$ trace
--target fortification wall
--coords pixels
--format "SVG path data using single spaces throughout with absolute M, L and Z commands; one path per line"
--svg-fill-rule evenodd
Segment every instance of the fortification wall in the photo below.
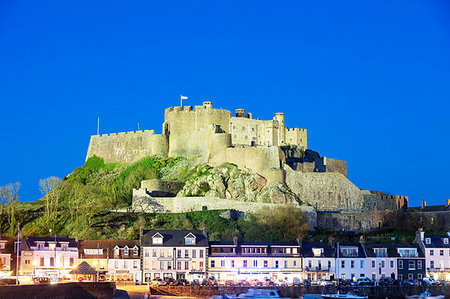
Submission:
M 213 166 L 218 166 L 226 162 L 236 164 L 241 169 L 250 169 L 255 172 L 260 174 L 265 177 L 275 178 L 284 176 L 284 171 L 280 167 L 280 161 L 284 161 L 284 154 L 279 147 L 256 147 L 234 148 L 223 148 L 213 152 L 208 162 Z M 276 169 L 281 172 L 277 174 L 273 174 Z
M 329 172 L 338 172 L 342 174 L 347 177 L 347 162 L 342 160 L 333 159 L 325 157 L 324 158 L 324 163 L 326 167 L 326 171 Z
M 233 209 L 245 212 L 254 212 L 262 208 L 268 208 L 284 206 L 284 204 L 261 203 L 251 202 L 246 202 L 213 197 L 189 197 L 161 198 L 151 197 L 139 190 L 133 189 L 133 210 L 138 212 L 157 213 L 181 213 L 193 211 L 202 211 L 206 206 L 206 209 L 211 210 Z M 317 224 L 317 216 L 315 211 L 312 207 L 306 206 L 301 206 L 297 205 L 305 214 L 308 219 L 309 226 L 312 230 Z
M 317 222 L 318 226 L 334 228 L 335 231 L 348 231 L 371 230 L 379 228 L 383 226 L 386 221 L 392 217 L 393 211 L 387 210 L 383 211 L 376 211 L 354 212 L 337 212 L 333 213 L 325 212 L 317 212 Z
M 158 192 L 176 195 L 183 187 L 185 184 L 184 182 L 174 181 L 155 179 L 151 179 L 153 180 L 145 180 L 141 182 L 141 189 L 145 189 L 147 192 L 152 193 L 158 193 Z
M 320 211 L 341 210 L 362 210 L 364 207 L 364 200 L 360 189 L 344 176 L 340 173 L 302 172 L 293 170 L 289 167 L 285 167 L 286 173 L 286 182 L 290 189 L 299 196 L 302 202 L 309 204 Z
M 294 128 L 290 128 L 292 129 L 285 128 L 285 140 L 286 144 L 295 145 L 300 146 L 303 150 L 307 149 L 307 131 L 306 129 Z
M 213 109 L 208 105 L 196 106 L 193 110 L 192 106 L 180 107 L 174 107 L 166 109 L 165 114 L 165 121 L 163 125 L 163 130 L 164 134 L 169 136 L 169 157 L 175 157 L 179 156 L 186 157 L 191 157 L 199 155 L 208 158 L 210 152 L 214 145 L 213 135 L 216 133 L 229 131 L 229 123 L 231 115 L 230 111 L 218 109 Z
M 106 163 L 120 162 L 121 163 L 130 163 L 138 160 L 144 157 L 154 155 L 159 155 L 166 156 L 168 152 L 168 145 L 166 136 L 155 134 L 153 130 L 146 130 L 144 131 L 136 131 L 98 135 L 91 136 L 88 150 L 86 160 L 91 156 L 96 155 L 103 158 Z

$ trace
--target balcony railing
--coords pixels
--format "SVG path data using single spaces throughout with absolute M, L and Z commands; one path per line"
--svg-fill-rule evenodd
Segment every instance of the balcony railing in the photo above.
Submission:
M 305 271 L 312 272 L 329 272 L 330 270 L 330 268 L 325 267 L 321 267 L 315 266 L 317 267 L 305 267 Z
M 430 272 L 450 272 L 450 268 L 441 267 L 443 268 L 438 267 L 440 268 L 427 268 L 427 271 Z

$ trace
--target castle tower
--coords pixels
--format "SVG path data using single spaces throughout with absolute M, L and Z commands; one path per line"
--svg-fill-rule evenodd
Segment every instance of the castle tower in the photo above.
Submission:
M 275 120 L 277 120 L 278 124 L 278 145 L 281 146 L 286 144 L 285 131 L 285 118 L 284 113 L 276 113 L 274 119 Z
M 235 116 L 235 117 L 239 117 L 246 118 L 246 116 L 245 109 L 236 109 Z

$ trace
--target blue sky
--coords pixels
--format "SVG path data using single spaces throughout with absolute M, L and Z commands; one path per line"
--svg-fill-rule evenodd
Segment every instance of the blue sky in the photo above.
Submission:
M 0 4 L 0 100 L 1 108 L 0 185 L 18 181 L 22 184 L 21 201 L 31 201 L 39 199 L 38 180 L 52 175 L 63 177 L 84 163 L 90 136 L 95 133 L 99 116 L 101 133 L 136 130 L 138 121 L 141 129 L 154 129 L 161 133 L 164 107 L 179 105 L 179 94 L 190 96 L 186 104 L 196 105 L 210 99 L 214 106 L 233 110 L 241 107 L 263 119 L 271 119 L 275 112 L 285 112 L 287 126 L 308 128 L 309 147 L 326 156 L 348 161 L 348 177 L 359 187 L 410 196 L 410 205 L 418 205 L 423 197 L 430 204 L 440 204 L 450 197 L 448 185 L 450 164 L 449 152 L 450 46 L 450 3 L 446 1 L 296 1 L 289 2 L 235 1 L 22 1 L 2 0 Z

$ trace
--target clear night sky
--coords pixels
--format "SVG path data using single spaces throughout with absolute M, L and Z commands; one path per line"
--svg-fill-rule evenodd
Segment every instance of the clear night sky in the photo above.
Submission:
M 294 1 L 290 2 L 238 1 L 203 1 L 24 1 L 2 0 L 0 4 L 0 146 L 0 185 L 18 181 L 22 183 L 21 201 L 31 201 L 39 199 L 38 180 L 52 175 L 63 177 L 84 163 L 90 136 L 95 133 L 99 115 L 101 133 L 106 133 L 136 130 L 138 121 L 141 129 L 154 129 L 160 134 L 164 108 L 179 105 L 179 94 L 190 96 L 185 105 L 198 105 L 205 100 L 211 100 L 215 108 L 244 108 L 255 117 L 271 119 L 275 112 L 285 112 L 287 126 L 307 128 L 309 147 L 329 157 L 348 161 L 348 177 L 359 187 L 410 196 L 410 204 L 418 205 L 423 197 L 430 204 L 441 204 L 449 197 L 450 61 L 450 1 Z

